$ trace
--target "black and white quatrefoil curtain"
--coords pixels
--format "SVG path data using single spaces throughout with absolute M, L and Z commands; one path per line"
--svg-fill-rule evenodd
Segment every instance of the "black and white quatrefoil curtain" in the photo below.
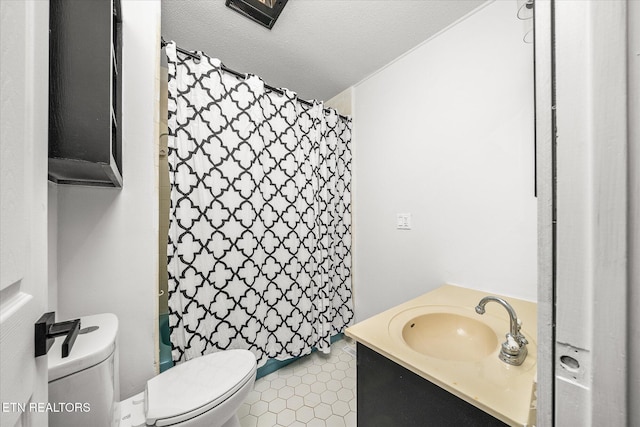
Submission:
M 312 106 L 301 104 L 294 93 L 284 89 L 282 95 L 266 90 L 261 79 L 251 74 L 242 80 L 222 71 L 220 61 L 202 54 L 199 61 L 177 56 L 175 43 L 166 45 L 169 73 L 169 161 L 171 197 L 168 255 L 170 327 L 174 361 L 179 362 L 218 350 L 241 348 L 253 351 L 261 367 L 270 357 L 281 360 L 310 353 L 313 348 L 329 352 L 330 337 L 343 331 L 353 317 L 351 294 L 351 123 L 317 102 Z

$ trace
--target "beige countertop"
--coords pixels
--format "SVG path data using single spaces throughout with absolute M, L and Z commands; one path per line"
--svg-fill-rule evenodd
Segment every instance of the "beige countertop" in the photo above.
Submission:
M 432 291 L 363 321 L 346 329 L 346 335 L 495 417 L 512 426 L 535 425 L 535 389 L 537 345 L 536 341 L 537 319 L 535 303 L 481 291 L 450 285 L 445 285 Z M 402 336 L 403 327 L 411 320 L 425 313 L 453 313 L 481 321 L 495 331 L 497 338 L 495 350 L 486 356 L 470 361 L 445 359 L 426 355 L 409 347 Z M 477 314 L 474 309 L 480 299 L 488 295 L 502 297 L 513 307 L 522 323 L 522 332 L 528 340 L 528 356 L 521 366 L 511 366 L 498 359 L 500 345 L 509 329 L 509 315 L 501 305 L 491 302 L 486 305 L 486 313 L 482 316 Z

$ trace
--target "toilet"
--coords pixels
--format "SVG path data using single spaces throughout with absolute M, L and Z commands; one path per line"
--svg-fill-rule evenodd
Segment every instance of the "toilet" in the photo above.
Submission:
M 237 411 L 253 387 L 256 375 L 256 360 L 253 354 L 246 350 L 226 350 L 202 356 L 176 366 L 149 380 L 144 391 L 118 403 L 119 390 L 118 351 L 117 343 L 118 319 L 114 314 L 106 313 L 81 318 L 81 330 L 68 357 L 61 358 L 62 337 L 57 338 L 48 353 L 49 401 L 58 411 L 49 411 L 49 427 L 124 427 L 147 426 L 206 427 L 239 427 Z

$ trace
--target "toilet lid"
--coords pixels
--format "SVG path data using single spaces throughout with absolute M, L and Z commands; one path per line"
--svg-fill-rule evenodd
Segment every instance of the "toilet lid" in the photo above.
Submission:
M 254 355 L 246 350 L 226 350 L 202 356 L 176 366 L 149 380 L 146 387 L 145 411 L 147 424 L 152 425 L 168 425 L 190 419 L 213 408 L 223 402 L 231 396 L 256 374 L 256 360 Z

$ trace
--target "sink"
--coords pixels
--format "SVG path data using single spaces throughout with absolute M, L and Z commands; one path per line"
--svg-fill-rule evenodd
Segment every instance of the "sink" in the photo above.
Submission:
M 529 353 L 522 365 L 517 366 L 505 364 L 498 356 L 506 333 L 510 331 L 510 321 L 504 310 L 496 304 L 488 304 L 484 316 L 476 313 L 475 308 L 480 300 L 486 296 L 486 292 L 450 285 L 446 285 L 394 307 L 347 328 L 346 335 L 355 339 L 359 344 L 365 346 L 465 401 L 494 416 L 508 425 L 535 425 L 536 374 L 537 358 L 536 329 L 536 304 L 509 297 L 509 301 L 522 319 L 523 327 L 522 331 L 528 341 Z
M 415 317 L 406 322 L 402 330 L 402 337 L 406 344 L 415 351 L 428 356 L 441 359 L 456 361 L 474 361 L 481 360 L 498 349 L 498 338 L 494 330 L 482 322 L 460 314 L 438 312 L 425 314 Z

